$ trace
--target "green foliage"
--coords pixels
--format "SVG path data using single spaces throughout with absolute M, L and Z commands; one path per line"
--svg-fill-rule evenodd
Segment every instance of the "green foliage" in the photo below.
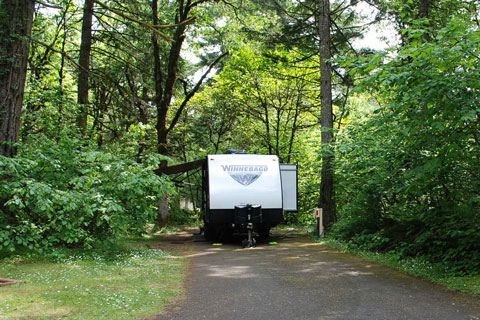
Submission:
M 368 73 L 377 69 L 363 82 L 364 88 L 375 88 L 385 106 L 375 111 L 375 115 L 366 121 L 354 123 L 338 137 L 337 154 L 337 199 L 341 219 L 334 229 L 335 236 L 363 248 L 374 250 L 393 250 L 402 256 L 413 256 L 422 255 L 433 261 L 442 262 L 454 272 L 478 272 L 480 268 L 480 158 L 479 130 L 480 126 L 479 80 L 480 68 L 479 49 L 480 35 L 476 27 L 463 19 L 452 19 L 445 27 L 436 31 L 436 39 L 425 42 L 424 30 L 411 28 L 408 33 L 409 41 L 395 55 L 379 67 L 380 60 L 376 56 L 356 70 Z
M 176 196 L 169 198 L 169 220 L 168 224 L 171 226 L 192 226 L 198 224 L 200 221 L 199 216 L 199 212 L 195 210 L 191 210 L 185 207 L 185 202 L 192 201 L 187 197 L 191 195 L 185 192 L 184 188 L 180 188 L 179 192 Z
M 26 248 L 40 252 L 55 246 L 90 246 L 96 240 L 112 239 L 126 232 L 142 232 L 146 224 L 155 218 L 158 199 L 164 195 L 173 193 L 172 185 L 163 177 L 156 176 L 153 172 L 158 166 L 161 157 L 153 156 L 147 157 L 141 164 L 93 149 L 87 142 L 62 132 L 56 140 L 43 137 L 36 138 L 34 143 L 24 145 L 16 158 L 0 158 L 1 175 L 0 196 L 4 207 L 0 214 L 0 247 L 13 251 L 22 248 Z

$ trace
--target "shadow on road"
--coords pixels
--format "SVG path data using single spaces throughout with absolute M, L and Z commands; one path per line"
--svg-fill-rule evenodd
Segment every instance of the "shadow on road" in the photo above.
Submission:
M 162 245 L 174 248 L 191 262 L 185 285 L 185 294 L 183 298 L 160 315 L 159 319 L 302 319 L 480 319 L 480 300 L 454 292 L 385 267 L 368 262 L 358 257 L 346 254 L 314 241 L 307 236 L 274 232 L 270 240 L 258 243 L 257 248 L 245 249 L 241 248 L 241 240 L 216 246 L 206 241 L 192 229 L 164 236 Z

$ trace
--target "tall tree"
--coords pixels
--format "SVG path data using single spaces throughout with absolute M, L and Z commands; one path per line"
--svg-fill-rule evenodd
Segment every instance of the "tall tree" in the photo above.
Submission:
M 157 110 L 157 121 L 156 125 L 157 135 L 157 152 L 166 155 L 169 153 L 168 146 L 168 136 L 177 123 L 185 108 L 193 96 L 197 93 L 208 74 L 215 66 L 227 53 L 224 53 L 218 56 L 210 65 L 194 86 L 189 90 L 187 81 L 183 81 L 184 96 L 182 101 L 174 112 L 173 118 L 170 121 L 167 117 L 174 97 L 177 81 L 180 77 L 180 72 L 179 63 L 181 59 L 181 52 L 186 36 L 187 26 L 195 21 L 194 9 L 201 4 L 210 1 L 206 0 L 193 1 L 189 0 L 180 0 L 176 2 L 175 25 L 166 63 L 166 70 L 162 70 L 162 64 L 158 42 L 158 36 L 155 31 L 152 37 L 153 47 L 155 95 L 154 103 Z M 168 208 L 167 201 L 165 198 L 159 205 L 158 225 L 162 226 L 166 224 L 168 220 Z M 158 0 L 152 1 L 153 26 L 158 26 Z M 161 167 L 159 172 L 167 166 L 167 161 L 162 161 Z
M 331 56 L 330 47 L 331 43 L 330 38 L 330 4 L 329 0 L 319 0 L 318 4 L 319 8 L 317 20 L 318 24 L 319 48 L 321 76 L 320 75 L 321 87 L 321 124 L 322 130 L 321 137 L 323 148 L 321 180 L 319 205 L 323 210 L 323 220 L 326 227 L 331 226 L 336 220 L 336 206 L 334 196 L 334 188 L 333 165 L 334 155 L 329 147 L 333 137 L 333 122 L 332 99 L 332 70 L 330 60 Z
M 89 85 L 89 73 L 90 57 L 92 42 L 92 28 L 93 8 L 94 0 L 85 0 L 84 5 L 83 20 L 82 25 L 81 42 L 79 60 L 78 86 L 77 101 L 79 105 L 79 110 L 77 116 L 77 124 L 84 136 L 86 136 L 87 132 L 88 105 Z
M 12 157 L 16 155 L 16 148 L 12 144 L 18 142 L 18 137 L 26 76 L 29 44 L 29 38 L 31 33 L 34 8 L 34 0 L 2 0 L 0 3 L 0 154 L 5 156 Z

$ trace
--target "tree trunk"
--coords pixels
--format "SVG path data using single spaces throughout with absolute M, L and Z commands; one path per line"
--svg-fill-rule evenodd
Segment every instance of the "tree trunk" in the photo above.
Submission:
M 15 157 L 17 150 L 13 144 L 18 142 L 22 107 L 27 68 L 27 63 L 29 47 L 29 39 L 31 32 L 33 20 L 34 4 L 34 0 L 2 0 L 0 3 L 0 154 L 9 157 Z
M 81 131 L 84 137 L 87 135 L 88 104 L 89 86 L 89 72 L 90 58 L 92 39 L 92 26 L 93 8 L 94 0 L 85 0 L 84 7 L 80 49 L 79 58 L 79 66 L 78 85 L 77 102 L 79 105 L 79 109 L 77 115 L 77 124 Z
M 163 98 L 163 73 L 161 64 L 160 51 L 158 43 L 158 36 L 156 32 L 153 31 L 152 38 L 154 69 L 155 97 L 155 102 L 157 110 L 157 121 L 156 125 L 157 137 L 157 153 L 165 155 L 167 154 L 168 136 L 166 122 L 168 107 L 162 104 Z M 169 216 L 168 197 L 166 196 L 161 198 L 158 204 L 157 226 L 160 227 L 167 225 Z M 153 25 L 159 25 L 158 16 L 158 0 L 152 0 L 152 19 Z M 167 166 L 167 161 L 162 161 L 159 168 L 161 169 Z
M 163 227 L 167 225 L 169 216 L 168 197 L 169 196 L 165 196 L 160 199 L 158 206 L 157 226 L 159 227 Z
M 419 7 L 419 17 L 422 18 L 429 18 L 429 11 L 432 0 L 420 0 Z
M 330 48 L 330 17 L 329 0 L 319 0 L 318 29 L 318 33 L 320 40 L 319 52 L 320 56 L 321 80 L 321 123 L 322 131 L 321 136 L 323 151 L 320 192 L 319 207 L 323 208 L 323 221 L 326 228 L 330 227 L 337 220 L 336 213 L 336 206 L 334 198 L 334 188 L 333 165 L 334 156 L 330 147 L 330 144 L 333 138 L 332 83 L 332 74 L 331 65 L 329 61 L 331 57 Z
M 157 152 L 164 155 L 168 155 L 168 137 L 170 129 L 176 124 L 174 122 L 167 128 L 167 116 L 173 95 L 178 72 L 178 65 L 180 58 L 180 53 L 185 37 L 186 26 L 184 23 L 188 16 L 190 6 L 183 7 L 183 2 L 180 2 L 175 23 L 178 24 L 175 31 L 174 39 L 170 49 L 165 80 L 161 67 L 160 50 L 158 44 L 158 36 L 154 31 L 152 36 L 153 48 L 154 72 L 156 97 L 155 102 L 157 110 L 157 121 L 156 125 L 157 135 Z M 165 226 L 168 222 L 169 212 L 168 201 L 168 197 L 166 196 L 159 201 L 157 223 L 159 227 Z M 153 0 L 152 4 L 153 24 L 158 26 L 158 0 Z M 167 161 L 162 161 L 160 168 L 167 166 Z
M 153 31 L 152 38 L 154 67 L 155 97 L 154 102 L 156 106 L 157 114 L 157 121 L 156 125 L 157 135 L 157 150 L 159 154 L 168 155 L 168 142 L 169 134 L 176 125 L 181 115 L 189 101 L 199 89 L 208 74 L 215 65 L 225 54 L 218 57 L 209 67 L 206 74 L 204 74 L 190 92 L 185 92 L 185 98 L 176 111 L 173 119 L 167 122 L 167 117 L 175 91 L 175 87 L 179 76 L 179 62 L 181 57 L 180 53 L 186 36 L 185 34 L 187 25 L 194 21 L 192 16 L 190 16 L 191 10 L 196 6 L 208 0 L 200 0 L 196 2 L 179 0 L 177 3 L 178 7 L 175 19 L 175 29 L 167 61 L 163 64 L 167 66 L 164 73 L 162 67 L 157 33 Z M 168 219 L 168 200 L 165 196 L 159 203 L 159 215 L 157 219 L 159 226 L 163 226 Z M 152 21 L 155 26 L 159 25 L 158 16 L 158 0 L 152 0 Z M 159 172 L 168 165 L 166 161 L 162 161 Z
M 66 52 L 65 52 L 67 37 L 67 19 L 68 11 L 70 6 L 70 2 L 68 2 L 63 10 L 62 26 L 63 32 L 62 38 L 61 55 L 61 59 L 59 73 L 59 82 L 60 92 L 63 98 L 64 94 L 64 86 L 63 82 L 64 82 L 65 59 Z M 61 121 L 61 118 L 63 114 L 63 106 L 61 103 L 59 106 L 59 121 Z
M 429 20 L 431 2 L 432 4 L 433 0 L 420 0 L 419 7 L 419 18 Z M 430 33 L 431 32 L 425 32 L 423 36 L 423 37 L 427 42 L 431 41 L 432 37 Z M 430 22 L 427 22 L 427 26 L 431 28 Z
M 294 118 L 292 126 L 290 138 L 289 143 L 287 159 L 286 163 L 290 163 L 292 155 L 293 145 L 295 139 L 295 135 L 297 128 L 297 121 L 299 112 L 299 108 L 300 100 L 298 97 L 297 100 L 295 107 L 295 111 Z

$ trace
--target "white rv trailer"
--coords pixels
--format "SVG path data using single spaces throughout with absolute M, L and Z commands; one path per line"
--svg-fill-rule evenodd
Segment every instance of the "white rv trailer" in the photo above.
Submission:
M 240 154 L 218 154 L 214 155 L 208 155 L 204 171 L 204 207 L 205 237 L 211 241 L 221 241 L 236 232 L 254 231 L 264 238 L 268 237 L 270 229 L 283 221 L 283 211 L 297 211 L 298 202 L 297 169 L 297 164 L 280 164 L 278 156 L 272 155 Z

